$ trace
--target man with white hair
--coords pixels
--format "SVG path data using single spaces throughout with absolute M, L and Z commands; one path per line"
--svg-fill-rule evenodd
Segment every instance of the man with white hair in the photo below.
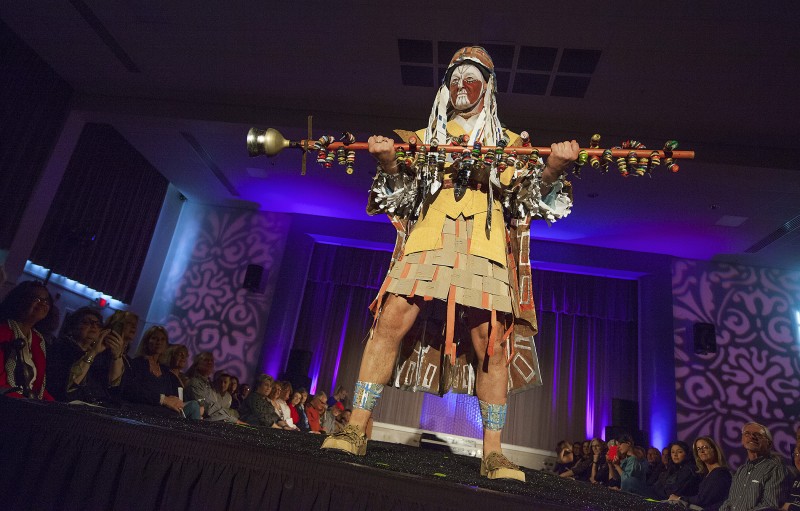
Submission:
M 755 422 L 749 422 L 742 427 L 742 444 L 747 452 L 747 461 L 734 474 L 727 500 L 720 506 L 720 511 L 751 511 L 778 508 L 787 498 L 791 482 L 787 470 L 778 455 L 772 453 L 773 441 L 772 436 L 767 427 Z
M 542 383 L 533 339 L 537 328 L 530 278 L 529 229 L 531 219 L 543 218 L 551 222 L 568 215 L 572 202 L 570 187 L 562 176 L 578 157 L 579 147 L 574 140 L 553 144 L 546 163 L 536 155 L 529 157 L 497 150 L 482 151 L 483 146 L 515 148 L 528 144 L 528 138 L 506 130 L 498 120 L 496 100 L 496 78 L 492 60 L 483 47 L 471 46 L 460 49 L 451 60 L 433 105 L 427 127 L 416 132 L 396 131 L 409 145 L 410 155 L 395 149 L 393 139 L 377 135 L 369 138 L 369 150 L 378 161 L 378 171 L 371 189 L 368 214 L 388 213 L 398 233 L 390 270 L 372 307 L 376 319 L 365 348 L 355 389 L 350 423 L 343 431 L 327 438 L 322 447 L 359 455 L 366 454 L 365 428 L 385 384 L 390 382 L 401 389 L 442 395 L 447 392 L 477 394 L 483 426 L 483 454 L 481 476 L 525 481 L 524 473 L 502 454 L 500 439 L 506 417 L 507 395 Z M 445 155 L 444 145 L 459 146 L 457 158 Z M 419 153 L 413 150 L 421 141 Z

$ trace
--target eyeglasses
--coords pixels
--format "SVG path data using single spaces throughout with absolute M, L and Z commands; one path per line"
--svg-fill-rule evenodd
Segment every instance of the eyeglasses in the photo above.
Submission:
M 696 447 L 696 451 L 698 452 L 702 452 L 707 450 L 711 450 L 711 446 L 703 445 L 701 445 Z
M 751 438 L 756 441 L 760 441 L 766 437 L 762 433 L 756 432 L 747 431 L 743 431 L 743 437 L 747 437 Z

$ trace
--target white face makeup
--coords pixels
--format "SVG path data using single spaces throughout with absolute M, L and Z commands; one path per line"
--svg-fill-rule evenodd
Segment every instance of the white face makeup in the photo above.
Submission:
M 482 98 L 486 88 L 486 82 L 481 72 L 476 66 L 469 64 L 463 64 L 454 70 L 449 83 L 450 100 L 455 109 L 461 111 L 468 111 L 475 107 Z

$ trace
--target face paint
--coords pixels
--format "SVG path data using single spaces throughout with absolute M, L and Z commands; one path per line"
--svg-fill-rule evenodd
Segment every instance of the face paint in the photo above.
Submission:
M 485 91 L 486 86 L 486 82 L 478 68 L 470 64 L 463 64 L 454 70 L 449 83 L 450 101 L 453 106 L 456 110 L 464 112 L 472 110 L 481 100 Z

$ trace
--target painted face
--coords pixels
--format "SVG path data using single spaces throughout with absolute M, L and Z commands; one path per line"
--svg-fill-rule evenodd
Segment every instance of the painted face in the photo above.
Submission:
M 675 445 L 671 447 L 670 455 L 673 463 L 678 465 L 684 462 L 686 458 L 686 453 L 682 447 Z
M 462 112 L 467 112 L 473 110 L 480 102 L 486 89 L 486 83 L 481 72 L 476 66 L 469 64 L 463 64 L 456 68 L 452 74 L 449 85 L 450 101 L 455 109 Z
M 695 444 L 695 449 L 697 456 L 702 462 L 711 464 L 716 463 L 716 452 L 710 444 L 704 440 L 698 440 Z

